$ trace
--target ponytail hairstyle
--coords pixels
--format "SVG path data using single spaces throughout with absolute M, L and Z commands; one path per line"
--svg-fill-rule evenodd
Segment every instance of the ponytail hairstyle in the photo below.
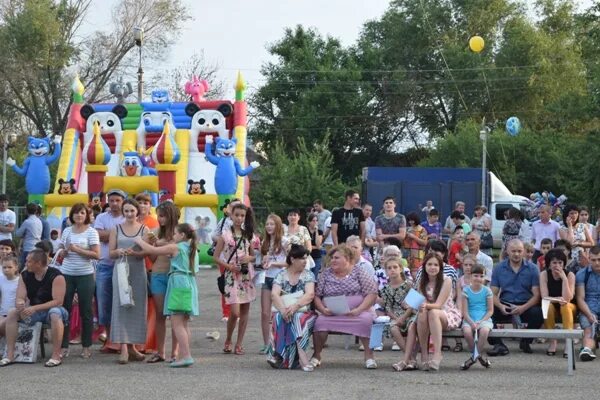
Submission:
M 186 239 L 190 240 L 189 265 L 190 272 L 194 273 L 194 266 L 197 253 L 197 241 L 196 234 L 194 228 L 190 224 L 186 223 L 182 223 L 177 225 L 175 229 L 180 233 L 184 235 Z
M 246 213 L 242 232 L 242 236 L 249 241 L 252 241 L 254 236 L 254 219 L 252 209 L 248 207 L 241 203 L 234 205 L 231 210 L 232 216 L 236 209 L 240 209 L 245 211 Z

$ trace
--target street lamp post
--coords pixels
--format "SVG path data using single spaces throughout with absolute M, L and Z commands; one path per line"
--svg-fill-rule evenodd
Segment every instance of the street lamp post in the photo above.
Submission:
M 17 136 L 14 132 L 10 134 L 4 134 L 2 139 L 3 141 L 3 161 L 2 184 L 2 193 L 5 194 L 6 192 L 6 185 L 7 153 L 9 147 L 17 140 Z
M 481 200 L 481 204 L 485 206 L 486 204 L 486 190 L 487 176 L 486 172 L 487 150 L 487 141 L 489 130 L 485 125 L 485 118 L 484 118 L 480 132 L 479 131 L 480 136 L 479 136 L 482 141 L 482 185 Z
M 139 61 L 137 74 L 138 80 L 138 102 L 142 102 L 143 90 L 143 80 L 142 57 L 142 51 L 144 31 L 142 27 L 133 27 L 133 33 L 134 41 L 139 50 Z

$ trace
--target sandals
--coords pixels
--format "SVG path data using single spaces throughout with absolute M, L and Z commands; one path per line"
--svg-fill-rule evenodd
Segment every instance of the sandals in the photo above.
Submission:
M 488 359 L 482 358 L 484 357 L 480 355 L 477 360 L 478 360 L 481 365 L 486 368 L 490 368 L 491 367 L 491 363 Z
M 83 349 L 83 350 L 80 356 L 84 359 L 90 359 L 92 355 L 92 353 L 90 349 L 88 347 L 87 349 Z
M 314 370 L 314 369 L 313 365 L 309 363 L 309 364 L 301 368 L 305 372 L 313 372 Z
M 453 352 L 462 352 L 463 350 L 463 346 L 462 342 L 457 342 L 453 349 Z
M 547 356 L 554 356 L 556 355 L 556 351 L 551 351 L 547 350 L 546 353 Z
M 170 364 L 169 367 L 174 368 L 184 368 L 192 366 L 194 363 L 194 359 L 192 358 L 187 358 L 179 361 L 175 361 Z
M 236 345 L 234 349 L 234 354 L 237 355 L 244 355 L 245 353 L 244 348 L 240 345 Z
M 230 342 L 226 342 L 224 343 L 223 352 L 226 353 L 232 353 L 232 343 Z
M 261 347 L 259 351 L 259 355 L 260 354 L 264 355 L 268 353 L 268 345 L 265 345 L 261 346 Z
M 63 362 L 59 359 L 53 359 L 51 358 L 44 364 L 45 366 L 50 368 L 60 366 L 62 363 Z
M 417 369 L 417 368 L 414 362 L 410 361 L 408 362 L 410 363 L 406 363 L 403 361 L 392 365 L 392 367 L 395 371 L 399 372 L 406 371 L 413 371 Z
M 316 357 L 312 357 L 309 362 L 314 368 L 317 368 L 321 366 L 321 360 L 317 359 Z
M 2 358 L 0 361 L 0 367 L 4 367 L 7 366 L 14 364 L 14 360 L 12 360 L 8 358 Z
M 157 353 L 153 353 L 146 361 L 146 363 L 156 363 L 163 362 L 166 360 Z
M 475 361 L 472 356 L 468 358 L 460 367 L 461 370 L 467 370 L 473 365 L 476 363 L 476 359 Z
M 451 349 L 449 345 L 442 345 L 442 351 L 450 351 L 450 349 Z M 461 345 L 462 347 L 462 344 Z
M 143 354 L 135 352 L 136 351 L 130 351 L 128 355 L 128 360 L 131 361 L 138 362 L 143 361 L 145 360 L 145 356 Z
M 128 364 L 129 360 L 129 355 L 126 353 L 121 353 L 118 360 L 118 363 L 122 365 Z

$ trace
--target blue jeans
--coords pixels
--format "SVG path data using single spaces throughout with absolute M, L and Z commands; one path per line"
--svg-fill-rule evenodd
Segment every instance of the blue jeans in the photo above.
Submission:
M 312 272 L 315 278 L 315 280 L 318 280 L 318 275 L 320 271 L 322 263 L 322 258 L 316 258 L 318 259 L 314 259 L 315 265 L 315 267 L 311 268 L 311 272 Z
M 112 280 L 114 265 L 101 262 L 98 262 L 96 269 L 96 294 L 98 313 L 98 318 L 99 324 L 106 327 L 110 326 L 111 321 L 113 289 L 112 284 Z

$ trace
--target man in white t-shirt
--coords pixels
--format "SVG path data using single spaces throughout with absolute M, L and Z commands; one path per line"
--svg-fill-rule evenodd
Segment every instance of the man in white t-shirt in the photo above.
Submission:
M 16 215 L 13 211 L 8 209 L 9 199 L 6 194 L 0 194 L 0 240 L 8 239 L 12 240 L 12 232 L 14 231 L 16 222 Z

